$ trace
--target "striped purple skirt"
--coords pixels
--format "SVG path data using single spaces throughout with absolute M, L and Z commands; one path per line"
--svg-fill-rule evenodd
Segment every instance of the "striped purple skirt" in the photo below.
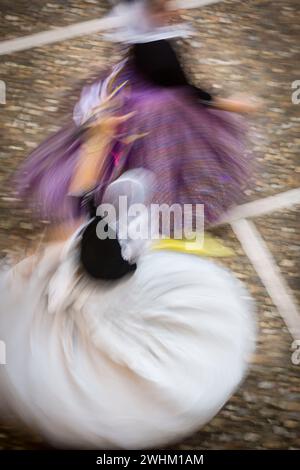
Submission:
M 122 84 L 126 83 L 118 92 L 118 108 L 112 112 L 122 115 L 134 111 L 132 117 L 121 125 L 107 153 L 104 170 L 99 178 L 95 193 L 96 202 L 100 204 L 103 191 L 107 185 L 126 170 L 141 167 L 151 170 L 155 174 L 154 203 L 204 204 L 205 220 L 207 225 L 215 223 L 224 212 L 241 200 L 251 174 L 251 158 L 246 145 L 247 140 L 245 124 L 241 116 L 199 104 L 187 88 L 159 88 L 146 82 L 126 63 L 111 78 L 101 79 L 84 88 L 79 101 L 74 110 L 74 121 L 43 142 L 27 159 L 18 173 L 17 182 L 20 196 L 25 200 L 34 201 L 41 217 L 56 221 L 63 221 L 74 216 L 73 204 L 68 197 L 69 189 L 84 140 L 81 125 L 84 119 L 95 106 L 99 106 L 108 92 Z

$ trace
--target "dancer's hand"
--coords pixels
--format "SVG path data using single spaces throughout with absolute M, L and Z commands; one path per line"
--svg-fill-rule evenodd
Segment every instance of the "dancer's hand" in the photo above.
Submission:
M 110 138 L 115 136 L 120 125 L 125 122 L 133 116 L 134 116 L 135 112 L 132 112 L 125 115 L 121 116 L 110 115 L 101 117 L 90 124 L 90 129 L 88 132 L 90 136 L 94 136 L 95 134 L 99 135 L 99 139 L 104 137 L 106 138 Z

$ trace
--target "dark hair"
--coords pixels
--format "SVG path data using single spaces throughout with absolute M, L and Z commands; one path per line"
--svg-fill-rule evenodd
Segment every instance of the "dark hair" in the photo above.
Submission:
M 122 258 L 121 247 L 114 231 L 106 225 L 107 238 L 102 240 L 97 237 L 97 225 L 102 220 L 101 217 L 97 216 L 89 223 L 82 233 L 80 247 L 80 263 L 86 273 L 95 279 L 110 280 L 117 280 L 130 273 L 134 272 L 136 268 L 136 264 L 131 264 Z

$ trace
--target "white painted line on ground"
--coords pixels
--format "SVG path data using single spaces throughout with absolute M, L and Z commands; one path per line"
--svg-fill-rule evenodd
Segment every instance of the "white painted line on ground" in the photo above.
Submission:
M 108 30 L 116 27 L 122 23 L 122 18 L 118 16 L 108 15 L 102 18 L 78 23 L 64 27 L 60 27 L 42 32 L 26 36 L 0 42 L 0 55 L 10 54 L 16 52 L 30 49 L 35 47 L 39 47 L 74 38 L 99 32 Z M 177 5 L 183 8 L 191 8 L 200 7 L 219 2 L 223 0 L 180 0 Z
M 289 331 L 294 339 L 300 340 L 300 313 L 291 291 L 274 260 L 265 242 L 252 222 L 245 220 L 238 220 L 231 224 L 233 230 L 249 259 L 264 285 L 273 302 L 286 324 Z
M 58 42 L 75 38 L 80 36 L 87 35 L 114 28 L 120 23 L 120 18 L 115 16 L 107 16 L 103 18 L 87 21 L 64 27 L 57 28 L 39 33 L 1 42 L 0 45 L 0 55 L 8 54 L 29 49 L 36 47 L 39 47 Z
M 220 220 L 217 225 L 234 222 L 242 219 L 262 216 L 272 212 L 290 208 L 295 205 L 300 204 L 300 188 L 296 188 L 288 191 L 241 205 L 237 206 L 231 210 L 226 213 Z

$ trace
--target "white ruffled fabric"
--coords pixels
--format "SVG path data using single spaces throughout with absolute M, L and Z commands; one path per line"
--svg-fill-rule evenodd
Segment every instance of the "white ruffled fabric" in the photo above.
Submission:
M 85 277 L 77 277 L 77 252 L 73 248 L 66 257 L 63 243 L 49 246 L 40 259 L 32 257 L 0 273 L 0 339 L 6 343 L 7 365 L 0 367 L 0 405 L 10 410 L 56 445 L 63 447 L 117 449 L 135 449 L 160 446 L 177 440 L 198 429 L 213 417 L 230 397 L 244 376 L 254 344 L 255 332 L 252 302 L 240 284 L 230 273 L 209 261 L 195 256 L 176 252 L 146 250 L 139 258 L 136 272 L 117 282 L 92 281 Z

